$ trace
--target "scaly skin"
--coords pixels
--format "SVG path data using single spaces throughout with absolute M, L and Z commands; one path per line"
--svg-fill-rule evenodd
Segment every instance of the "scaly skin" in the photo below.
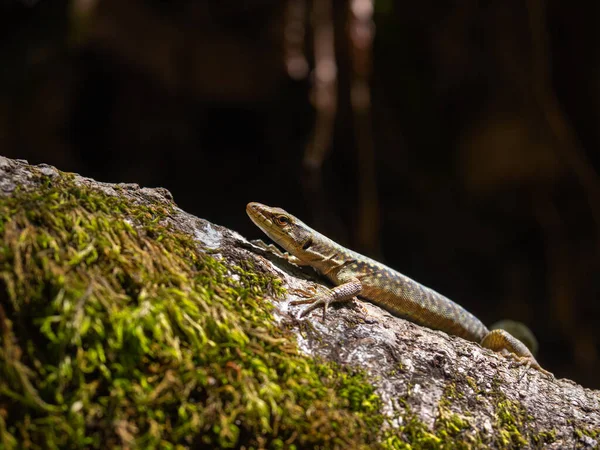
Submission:
M 335 302 L 346 301 L 357 295 L 366 300 L 384 308 L 393 314 L 424 326 L 446 332 L 480 344 L 484 347 L 506 354 L 515 356 L 524 364 L 529 365 L 546 374 L 552 375 L 541 368 L 527 347 L 520 341 L 504 330 L 498 329 L 490 331 L 481 321 L 462 307 L 439 293 L 376 261 L 343 247 L 309 227 L 297 218 L 283 210 L 253 202 L 248 204 L 246 210 L 252 221 L 274 241 L 290 254 L 280 254 L 290 261 L 300 265 L 310 265 L 337 286 L 323 294 L 296 303 L 312 303 L 299 314 L 303 316 L 323 305 L 325 314 L 328 304 Z

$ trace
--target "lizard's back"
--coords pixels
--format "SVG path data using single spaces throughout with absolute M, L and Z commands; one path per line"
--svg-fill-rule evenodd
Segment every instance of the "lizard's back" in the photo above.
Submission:
M 408 319 L 421 325 L 440 330 L 479 343 L 488 332 L 487 327 L 471 313 L 443 295 L 380 263 L 353 251 L 344 248 L 349 263 L 338 271 L 333 271 L 327 275 L 334 283 L 339 284 L 339 276 L 344 271 L 343 276 L 353 275 L 362 282 L 363 288 L 359 296 L 386 309 L 395 315 Z

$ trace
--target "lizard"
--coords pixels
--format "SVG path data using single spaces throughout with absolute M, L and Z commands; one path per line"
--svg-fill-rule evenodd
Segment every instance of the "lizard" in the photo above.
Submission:
M 344 247 L 308 226 L 296 217 L 277 207 L 271 207 L 255 202 L 247 203 L 246 211 L 252 221 L 272 240 L 287 252 L 282 252 L 272 245 L 268 247 L 290 262 L 302 266 L 310 266 L 331 281 L 335 286 L 306 299 L 293 301 L 293 305 L 310 304 L 299 313 L 300 319 L 321 306 L 324 319 L 329 305 L 333 303 L 348 301 L 357 296 L 385 309 L 394 315 L 423 326 L 445 332 L 479 344 L 483 347 L 513 358 L 520 364 L 532 367 L 549 376 L 554 376 L 541 367 L 527 346 L 518 339 L 503 329 L 490 330 L 474 315 L 458 304 L 432 289 L 423 285 L 379 262 Z

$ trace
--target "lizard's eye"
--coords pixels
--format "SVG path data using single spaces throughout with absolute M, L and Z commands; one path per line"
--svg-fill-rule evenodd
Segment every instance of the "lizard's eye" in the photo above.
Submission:
M 276 217 L 276 220 L 279 225 L 283 226 L 291 223 L 291 221 L 289 217 L 284 215 L 281 215 Z

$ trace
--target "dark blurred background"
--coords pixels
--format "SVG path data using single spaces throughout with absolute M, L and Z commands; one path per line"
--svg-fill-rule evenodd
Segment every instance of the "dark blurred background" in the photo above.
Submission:
M 540 341 L 540 364 L 560 377 L 569 377 L 588 387 L 600 388 L 600 235 L 600 126 L 600 47 L 598 3 L 531 0 L 440 2 L 407 2 L 388 0 L 211 0 L 207 1 L 113 0 L 0 0 L 0 153 L 110 182 L 131 182 L 168 188 L 181 208 L 252 238 L 263 237 L 245 215 L 245 204 L 252 200 L 283 207 L 344 245 L 373 256 L 466 306 L 487 324 L 507 317 L 528 323 Z

